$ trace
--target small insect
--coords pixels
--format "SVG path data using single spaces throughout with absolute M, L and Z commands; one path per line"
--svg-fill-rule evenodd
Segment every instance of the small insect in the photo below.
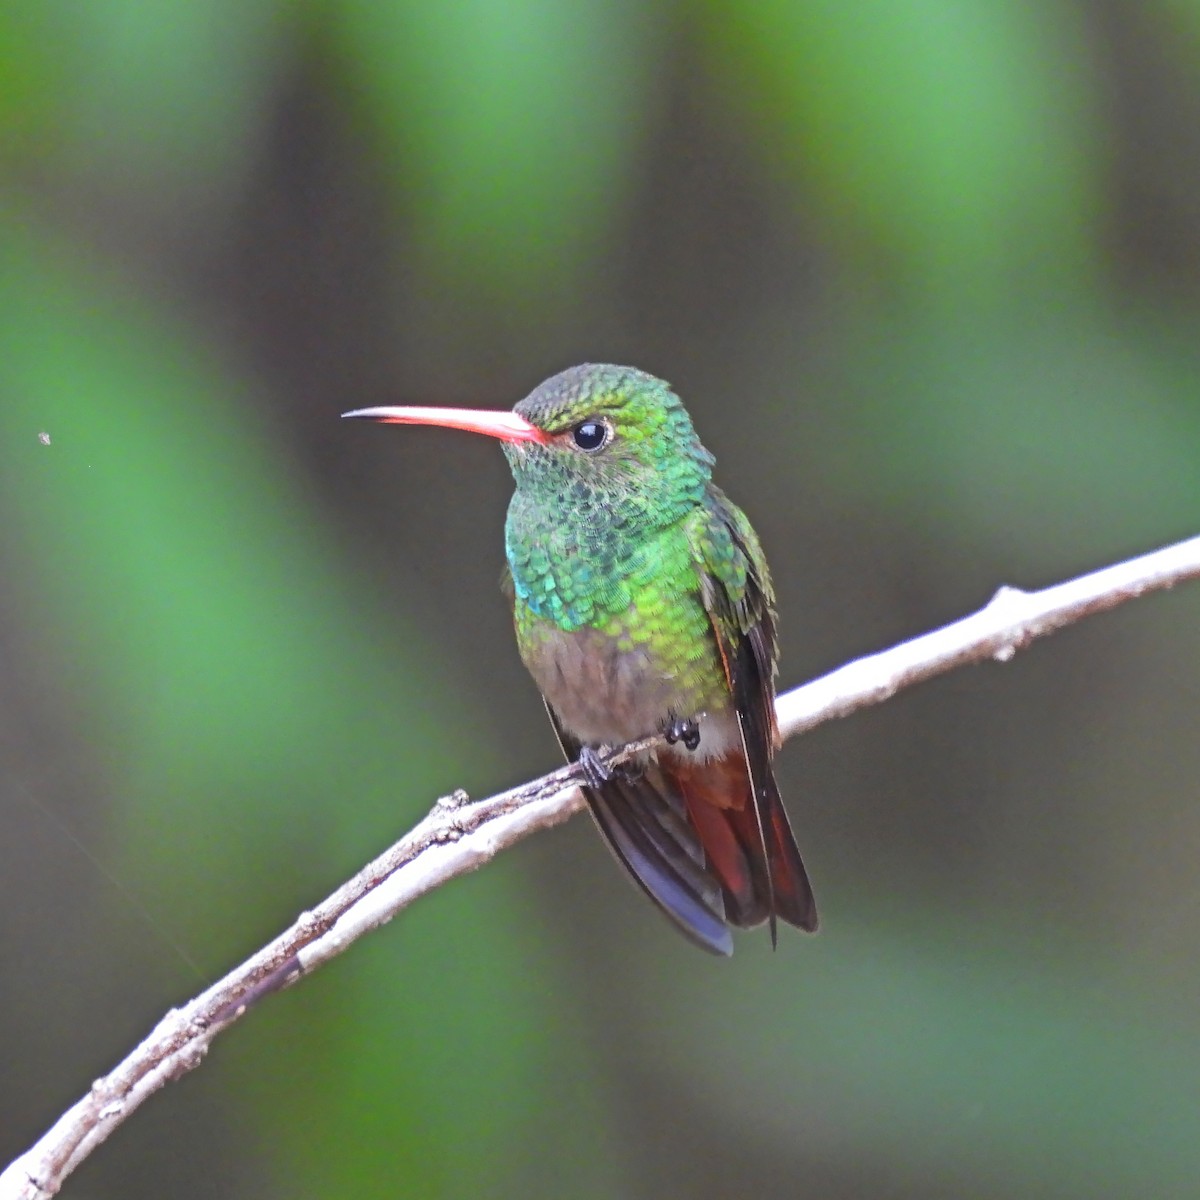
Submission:
M 48 432 L 43 431 L 38 433 L 38 441 L 42 444 L 47 446 L 51 444 L 51 438 Z

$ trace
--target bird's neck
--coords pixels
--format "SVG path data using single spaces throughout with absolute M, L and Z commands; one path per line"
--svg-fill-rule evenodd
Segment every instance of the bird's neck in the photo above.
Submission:
M 652 569 L 662 537 L 684 536 L 683 523 L 703 497 L 699 496 L 688 494 L 669 504 L 650 504 L 635 494 L 612 496 L 601 493 L 579 498 L 572 504 L 549 503 L 535 491 L 518 488 L 509 507 L 506 525 L 506 553 L 518 602 L 522 602 L 536 615 L 568 631 L 604 624 L 607 618 L 630 607 L 632 583 Z

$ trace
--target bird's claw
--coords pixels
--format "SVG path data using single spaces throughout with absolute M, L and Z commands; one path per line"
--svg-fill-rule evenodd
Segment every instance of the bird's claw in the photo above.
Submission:
M 583 745 L 579 751 L 578 762 L 588 786 L 598 789 L 611 780 L 614 772 L 604 761 L 600 752 L 588 745 Z
M 694 751 L 698 748 L 701 738 L 699 723 L 693 718 L 672 718 L 664 730 L 664 735 L 668 743 L 673 745 L 681 740 L 688 751 Z
M 586 784 L 591 788 L 598 789 L 615 779 L 625 783 L 636 783 L 643 777 L 645 768 L 643 763 L 632 761 L 610 766 L 603 757 L 611 751 L 611 747 L 603 746 L 597 748 L 585 745 L 580 750 L 577 762 L 584 775 Z

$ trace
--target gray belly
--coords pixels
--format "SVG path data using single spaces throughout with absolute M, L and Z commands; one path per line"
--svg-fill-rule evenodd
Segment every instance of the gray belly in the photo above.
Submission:
M 643 648 L 619 649 L 616 639 L 589 627 L 569 632 L 543 626 L 534 640 L 521 647 L 524 660 L 536 683 L 567 730 L 583 743 L 616 745 L 660 730 L 674 718 L 700 718 L 701 742 L 696 752 L 689 752 L 679 743 L 671 751 L 701 761 L 722 755 L 739 742 L 739 735 L 731 706 L 723 701 L 699 709 L 705 698 L 687 692 L 673 676 L 666 674 Z

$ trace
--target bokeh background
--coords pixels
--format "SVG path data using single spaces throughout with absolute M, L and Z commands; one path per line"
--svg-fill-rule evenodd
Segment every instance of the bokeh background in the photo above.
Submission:
M 0 1163 L 25 1147 L 164 1012 L 239 961 L 460 785 L 478 796 L 554 767 L 558 756 L 497 589 L 509 478 L 496 446 L 460 434 L 339 424 L 346 408 L 403 401 L 509 407 L 548 374 L 580 360 L 632 362 L 673 381 L 719 459 L 718 478 L 754 518 L 777 575 L 785 686 L 974 610 L 1002 583 L 1038 587 L 1197 531 L 1200 427 L 1200 4 L 1196 0 L 763 2 L 728 0 L 186 0 L 16 0 L 0 10 Z M 585 819 L 538 837 L 432 898 L 224 1036 L 202 1069 L 152 1100 L 66 1187 L 76 1197 L 873 1197 L 1193 1197 L 1200 1177 L 1199 591 L 1184 587 L 1065 631 L 1006 664 L 964 670 L 788 745 L 778 768 L 823 907 L 819 938 L 743 936 L 731 963 L 695 952 L 620 877 Z

